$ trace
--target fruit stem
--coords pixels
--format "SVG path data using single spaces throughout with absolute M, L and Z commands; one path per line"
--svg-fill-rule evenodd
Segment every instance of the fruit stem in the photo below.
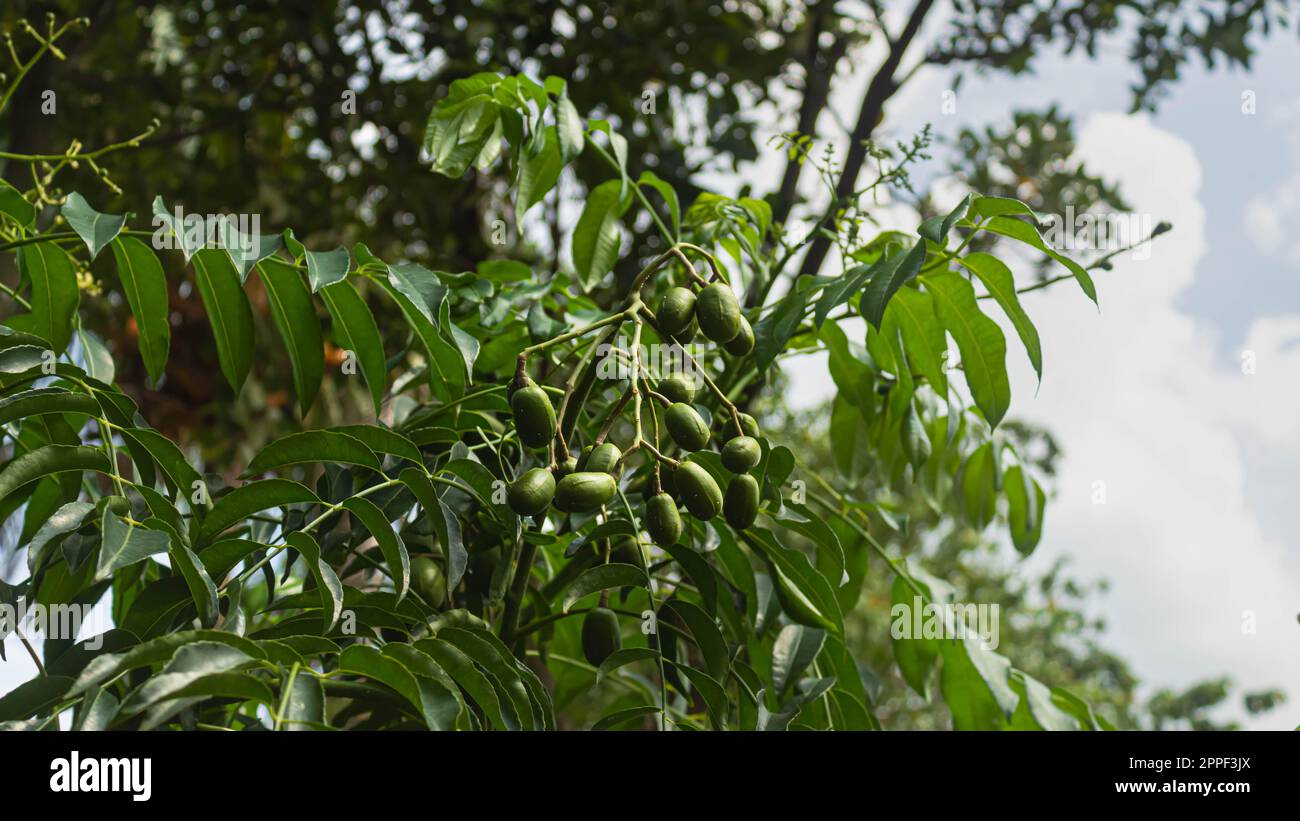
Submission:
M 706 371 L 684 346 L 679 345 L 683 354 L 688 361 L 694 366 L 697 373 L 729 412 L 738 435 L 744 435 L 744 430 L 739 417 L 739 412 L 736 406 L 708 375 Z M 645 321 L 665 339 L 673 338 L 664 333 L 647 310 L 643 312 Z

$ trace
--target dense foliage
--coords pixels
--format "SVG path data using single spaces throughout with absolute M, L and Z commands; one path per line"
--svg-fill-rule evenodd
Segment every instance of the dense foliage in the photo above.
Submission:
M 918 486 L 978 530 L 999 521 L 1022 554 L 1040 541 L 1045 495 L 1013 439 L 997 432 L 1010 404 L 1005 335 L 984 307 L 1005 312 L 1036 371 L 1042 368 L 1037 332 L 1019 305 L 1012 271 L 993 254 L 968 248 L 979 235 L 1005 236 L 1053 259 L 1095 300 L 1089 272 L 1043 244 L 1031 208 L 1013 198 L 973 195 L 915 232 L 859 236 L 859 222 L 827 223 L 847 252 L 841 276 L 800 276 L 787 293 L 741 313 L 737 295 L 770 288 L 805 243 L 779 231 L 765 202 L 703 192 L 684 210 L 673 187 L 650 172 L 629 175 L 625 140 L 609 122 L 580 115 L 563 79 L 484 74 L 456 82 L 428 117 L 422 149 L 435 173 L 457 178 L 474 168 L 509 181 L 520 220 L 554 188 L 563 168 L 585 157 L 604 162 L 609 178 L 591 190 L 569 239 L 569 264 L 549 273 L 508 258 L 485 259 L 469 272 L 433 271 L 413 261 L 383 261 L 365 246 L 307 248 L 292 231 L 250 237 L 226 220 L 184 221 L 159 198 L 149 230 L 56 189 L 57 173 L 136 143 L 17 158 L 40 170 L 34 188 L 3 183 L 0 249 L 15 256 L 20 276 L 0 351 L 0 411 L 11 456 L 0 472 L 0 506 L 21 521 L 29 578 L 2 590 L 6 602 L 110 604 L 114 628 L 90 641 L 46 638 L 39 676 L 0 699 L 0 720 L 38 728 L 70 710 L 76 727 L 559 727 L 878 728 L 871 684 L 848 649 L 845 623 L 868 573 L 891 574 L 897 603 L 955 601 L 953 586 L 896 557 L 876 533 L 905 533 L 907 520 L 881 496 L 846 491 L 869 472 L 884 487 Z M 246 464 L 241 482 L 228 482 L 149 425 L 148 412 L 113 384 L 113 359 L 80 320 L 111 279 L 136 329 L 138 355 L 154 380 L 165 371 L 170 349 L 168 286 L 158 250 L 182 256 L 209 320 L 222 378 L 238 393 L 258 358 L 249 294 L 259 284 L 289 361 L 297 405 L 304 415 L 329 381 L 363 383 L 374 414 L 367 423 L 302 430 L 269 443 Z M 897 638 L 894 658 L 907 683 L 928 697 L 935 679 L 957 727 L 1097 728 L 1104 724 L 1077 696 L 1035 680 L 975 638 Z M 740 405 L 783 356 L 825 349 L 838 392 L 829 427 L 844 485 L 802 468 L 794 451 L 766 437 Z M 653 223 L 660 245 L 630 281 L 613 276 L 633 220 Z M 391 303 L 407 325 L 400 348 L 386 347 L 373 311 Z M 899 147 L 899 163 L 923 158 L 923 141 Z M 882 150 L 881 186 L 903 174 Z M 44 206 L 58 206 L 61 224 L 37 228 Z M 955 340 L 961 363 L 949 360 L 945 335 Z M 36 36 L 50 48 L 63 29 Z

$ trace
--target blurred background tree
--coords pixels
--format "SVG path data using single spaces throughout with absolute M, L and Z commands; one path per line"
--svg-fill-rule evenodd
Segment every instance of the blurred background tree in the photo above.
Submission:
M 804 1 L 791 2 L 582 0 L 410 2 L 406 0 L 215 2 L 208 0 L 7 0 L 0 25 L 9 33 L 19 18 L 87 16 L 93 25 L 56 59 L 40 61 L 0 120 L 0 152 L 58 152 L 72 140 L 101 144 L 128 138 L 154 118 L 161 126 L 139 151 L 116 155 L 112 168 L 119 195 L 84 168 L 65 181 L 104 211 L 150 214 L 155 195 L 192 213 L 259 214 L 264 234 L 291 225 L 310 247 L 350 245 L 362 235 L 383 259 L 413 258 L 439 270 L 464 270 L 499 254 L 532 259 L 542 273 L 561 264 L 555 251 L 586 182 L 604 179 L 605 168 L 583 167 L 544 203 L 546 231 L 520 238 L 501 181 L 472 171 L 456 182 L 427 172 L 418 149 L 429 106 L 456 79 L 483 70 L 566 76 L 577 107 L 614 121 L 627 137 L 630 174 L 648 169 L 675 185 L 688 205 L 701 170 L 728 172 L 757 157 L 772 129 L 760 104 L 771 102 L 788 115 L 779 127 L 819 139 L 837 120 L 828 105 L 836 85 L 870 72 L 844 155 L 835 162 L 834 196 L 805 200 L 805 163 L 793 158 L 766 196 L 777 222 L 831 218 L 849 203 L 873 142 L 890 135 L 886 104 L 924 65 L 950 67 L 957 89 L 964 72 L 1028 72 L 1044 52 L 1126 48 L 1134 64 L 1133 109 L 1152 109 L 1190 62 L 1249 66 L 1252 38 L 1286 25 L 1289 4 L 1223 0 L 1192 5 L 1172 0 L 1097 3 L 1084 0 L 919 0 L 913 3 Z M 960 583 L 966 599 L 1003 603 L 1005 637 L 1023 668 L 1099 704 L 1115 725 L 1197 726 L 1229 693 L 1223 681 L 1158 695 L 1141 717 L 1132 673 L 1098 643 L 1105 626 L 1084 616 L 1084 605 L 1102 589 L 1070 580 L 1062 566 L 1029 580 L 1007 558 L 1009 551 L 968 532 L 930 533 L 937 501 L 903 493 L 896 502 L 911 524 L 908 535 L 890 534 L 904 552 L 923 555 L 935 573 Z M 174 353 L 161 384 L 149 385 L 136 356 L 115 356 L 118 376 L 159 429 L 192 445 L 213 471 L 227 470 L 271 437 L 298 424 L 281 362 L 260 370 L 236 399 L 218 379 L 209 329 L 187 275 L 171 271 Z M 1073 124 L 1050 105 L 952 136 L 951 173 L 982 193 L 1015 196 L 1046 212 L 1125 207 L 1120 191 L 1073 158 Z M 764 408 L 784 436 L 833 474 L 824 431 L 829 409 L 793 415 L 777 401 Z M 890 668 L 887 642 L 877 640 L 890 601 L 884 573 L 867 574 L 859 635 L 875 675 Z M 943 726 L 943 714 L 887 679 L 879 681 L 889 710 L 921 726 Z M 115 351 L 134 349 L 134 327 L 117 325 L 112 290 L 94 327 Z M 322 424 L 356 416 L 364 402 L 327 390 L 309 421 Z M 799 271 L 819 272 L 830 248 L 826 238 L 814 235 Z M 1042 446 L 1044 475 L 1058 450 L 1046 431 L 1019 431 Z M 901 192 L 925 217 L 934 212 L 929 191 Z M 1280 694 L 1251 695 L 1250 710 L 1268 709 Z M 636 244 L 652 248 L 647 225 L 633 226 Z M 249 287 L 255 310 L 267 310 L 255 278 Z M 55 111 L 45 114 L 46 91 L 54 91 Z

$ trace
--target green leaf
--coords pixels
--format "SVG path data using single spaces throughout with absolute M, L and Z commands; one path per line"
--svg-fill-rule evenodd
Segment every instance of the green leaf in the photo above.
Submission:
M 596 680 L 598 684 L 613 672 L 622 667 L 640 661 L 651 661 L 659 659 L 659 653 L 652 649 L 644 647 L 634 647 L 632 648 L 625 648 L 615 651 L 602 662 L 597 670 Z
M 481 630 L 472 630 L 457 628 L 443 628 L 438 633 L 437 637 L 454 645 L 477 663 L 490 676 L 495 680 L 514 708 L 524 730 L 542 729 L 547 723 L 544 704 L 539 700 L 537 692 L 530 688 L 528 678 L 536 685 L 536 677 L 527 667 L 517 662 L 495 636 Z
M 493 725 L 502 730 L 520 730 L 519 720 L 507 697 L 504 705 L 498 695 L 498 688 L 488 676 L 481 671 L 467 655 L 456 646 L 444 640 L 434 638 L 418 640 L 415 645 L 416 649 L 428 655 L 448 673 L 479 707 Z
M 972 204 L 977 198 L 976 194 L 972 193 L 965 196 L 957 206 L 944 217 L 933 217 L 924 221 L 918 230 L 920 236 L 940 246 L 946 245 L 947 236 L 953 225 L 965 217 Z
M 365 497 L 353 497 L 343 502 L 343 507 L 351 513 L 362 523 L 375 539 L 380 548 L 397 592 L 397 599 L 399 603 L 409 589 L 410 573 L 410 562 L 408 552 L 401 539 L 393 529 L 387 517 L 379 507 Z
M 558 181 L 564 162 L 560 154 L 557 131 L 552 125 L 544 130 L 540 147 L 534 151 L 526 147 L 519 159 L 519 174 L 517 187 L 516 216 L 519 220 L 552 190 Z
M 287 534 L 284 542 L 303 556 L 309 572 L 316 583 L 321 600 L 322 612 L 325 616 L 323 632 L 328 633 L 332 631 L 341 614 L 344 598 L 344 590 L 333 568 L 321 558 L 321 549 L 316 540 L 304 530 Z
M 382 654 L 372 646 L 356 644 L 344 649 L 339 657 L 339 670 L 360 674 L 383 683 L 397 692 L 415 707 L 430 730 L 453 730 L 460 710 L 459 702 L 443 685 L 430 678 L 416 675 L 398 660 Z
M 168 550 L 171 540 L 166 533 L 142 528 L 122 519 L 106 508 L 102 516 L 102 531 L 103 537 L 95 577 L 96 582 L 108 579 L 119 569 L 143 560 L 151 556 Z
M 428 355 L 429 383 L 435 397 L 443 401 L 449 401 L 463 394 L 465 361 L 463 353 L 451 342 L 442 335 L 431 317 L 437 315 L 430 312 L 429 297 L 436 298 L 439 312 L 446 295 L 446 288 L 436 283 L 427 286 L 428 295 L 423 295 L 418 291 L 409 290 L 410 280 L 393 276 L 400 266 L 390 268 L 390 278 L 377 280 L 398 305 L 411 328 L 420 340 Z M 409 293 L 415 293 L 416 298 L 412 299 Z
M 90 254 L 91 261 L 95 259 L 101 250 L 116 238 L 126 223 L 126 216 L 104 214 L 94 210 L 78 192 L 72 192 L 66 199 L 61 209 L 62 215 L 69 225 L 84 242 Z
M 38 415 L 71 413 L 95 416 L 100 413 L 99 404 L 91 397 L 82 393 L 73 393 L 61 388 L 31 388 L 0 400 L 0 425 Z
M 954 728 L 960 730 L 977 730 L 1000 729 L 1014 714 L 1019 698 L 1009 683 L 1010 662 L 1004 657 L 982 647 L 979 639 L 968 637 L 964 639 L 947 639 L 940 642 L 943 661 L 941 676 L 941 687 L 945 701 L 952 712 Z
M 33 536 L 27 547 L 27 562 L 30 573 L 35 574 L 42 564 L 46 545 L 56 545 L 63 536 L 78 529 L 83 525 L 88 514 L 94 510 L 94 503 L 74 501 L 63 504 L 43 523 Z
M 608 180 L 591 191 L 572 235 L 572 261 L 579 281 L 585 291 L 590 291 L 612 270 L 618 258 L 622 243 L 622 231 L 619 219 L 627 208 L 629 201 L 621 195 L 621 180 Z
M 200 216 L 192 214 L 184 217 L 185 222 L 178 224 L 173 214 L 168 211 L 161 196 L 155 196 L 152 207 L 154 216 L 153 223 L 156 228 L 151 244 L 154 249 L 179 248 L 182 252 L 186 261 L 190 261 L 195 253 L 207 245 L 207 224 Z M 176 214 L 180 214 L 181 210 L 178 206 Z
M 946 397 L 948 389 L 944 360 L 946 341 L 943 328 L 940 324 L 934 310 L 933 299 L 928 293 L 914 288 L 901 288 L 890 302 L 885 314 L 884 326 L 896 325 L 900 331 L 907 359 L 914 369 L 928 381 L 938 395 Z
M 271 313 L 289 354 L 296 393 L 301 414 L 306 415 L 319 391 L 324 369 L 324 349 L 319 323 L 308 291 L 297 271 L 291 266 L 278 259 L 265 259 L 257 265 L 257 270 L 265 286 Z M 339 248 L 347 259 L 347 251 Z M 310 262 L 312 252 L 307 252 Z
M 172 543 L 170 551 L 172 566 L 179 569 L 194 600 L 199 619 L 206 628 L 215 624 L 218 615 L 217 588 L 196 554 L 187 546 L 177 543 Z
M 726 680 L 730 667 L 730 661 L 725 640 L 715 621 L 696 605 L 680 599 L 670 599 L 663 606 L 676 614 L 686 625 L 704 660 L 707 671 L 713 678 L 721 681 Z
M 937 316 L 958 345 L 966 379 L 976 404 L 992 427 L 996 427 L 1005 414 L 1010 404 L 1010 388 L 1005 365 L 1005 339 L 998 324 L 980 312 L 972 285 L 957 273 L 947 271 L 921 277 L 924 287 L 933 297 Z
M 861 315 L 871 324 L 879 330 L 887 306 L 894 294 L 908 281 L 917 275 L 925 259 L 926 253 L 925 239 L 921 239 L 905 254 L 898 253 L 883 258 L 876 266 L 863 292 L 860 304 Z
M 353 436 L 331 430 L 310 430 L 285 436 L 265 446 L 252 460 L 244 473 L 244 477 L 259 474 L 291 465 L 307 463 L 338 463 L 362 466 L 378 472 L 381 466 L 378 458 L 373 451 Z
M 562 163 L 567 164 L 582 152 L 585 142 L 585 126 L 582 118 L 569 98 L 566 85 L 559 95 L 556 105 L 556 115 L 559 152 Z
M 628 586 L 643 586 L 645 582 L 645 572 L 633 565 L 617 563 L 598 565 L 587 570 L 566 588 L 561 610 L 568 611 L 573 604 L 585 596 L 603 589 Z
M 279 234 L 268 235 L 244 234 L 239 229 L 239 224 L 234 219 L 226 218 L 220 224 L 222 235 L 222 245 L 238 274 L 241 283 L 246 282 L 249 274 L 258 262 L 276 253 L 284 244 L 284 237 Z
M 222 372 L 229 384 L 238 394 L 251 368 L 254 345 L 252 312 L 246 295 L 231 261 L 225 253 L 214 249 L 204 249 L 195 253 L 192 258 L 196 281 L 213 333 Z
M 981 530 L 991 522 L 996 513 L 997 491 L 997 453 L 994 449 L 992 443 L 985 443 L 972 452 L 962 469 L 960 478 L 963 512 L 972 525 Z
M 111 466 L 101 450 L 95 447 L 66 445 L 46 445 L 22 454 L 9 461 L 0 471 L 0 503 L 27 484 L 44 477 L 65 472 L 89 470 L 111 475 Z
M 923 619 L 924 615 L 925 600 L 912 589 L 901 575 L 895 577 L 891 590 L 891 619 L 897 628 L 900 619 L 907 619 L 909 625 L 906 630 L 891 629 L 893 653 L 904 681 L 927 702 L 930 698 L 930 680 L 939 656 L 938 640 L 918 634 L 912 625 L 916 622 L 918 609 Z
M 1056 704 L 1052 689 L 1021 671 L 1012 669 L 1009 680 L 1014 692 L 1021 698 L 1013 724 L 1013 728 L 1040 729 L 1048 731 L 1074 731 L 1084 729 L 1089 726 Z
M 195 484 L 202 481 L 200 474 L 188 461 L 178 446 L 157 431 L 146 428 L 126 428 L 120 432 L 128 442 L 134 442 L 148 453 L 158 464 L 181 498 L 196 490 Z
M 721 730 L 724 725 L 727 709 L 727 699 L 725 691 L 718 681 L 706 673 L 683 664 L 677 663 L 665 658 L 665 663 L 670 664 L 687 678 L 702 697 L 714 729 Z
M 1014 217 L 1004 216 L 995 216 L 979 226 L 981 229 L 1012 238 L 1039 250 L 1069 270 L 1085 293 L 1094 303 L 1098 304 L 1095 284 L 1085 269 L 1077 263 L 1053 249 L 1045 243 L 1034 225 Z
M 1033 552 L 1041 538 L 1046 499 L 1045 493 L 1036 481 L 1020 465 L 1007 469 L 1004 482 L 1004 492 L 1009 504 L 1009 519 L 1008 523 L 1014 546 L 1022 555 L 1027 556 Z
M 224 644 L 236 649 L 243 655 L 257 659 L 263 658 L 264 654 L 254 642 L 233 633 L 210 630 L 188 630 L 164 635 L 119 653 L 111 653 L 94 658 L 81 672 L 70 692 L 70 697 L 84 692 L 94 686 L 101 685 L 128 671 L 168 661 L 180 648 L 196 644 Z
M 614 711 L 602 717 L 590 728 L 595 731 L 611 730 L 621 725 L 645 716 L 654 714 L 660 711 L 657 706 L 649 705 L 643 705 Z
M 30 202 L 26 200 L 18 190 L 4 180 L 0 178 L 0 213 L 9 217 L 21 228 L 30 229 L 34 224 L 36 216 L 36 209 Z
M 975 274 L 982 282 L 990 295 L 997 301 L 1013 324 L 1024 345 L 1030 360 L 1040 381 L 1042 374 L 1042 358 L 1040 341 L 1035 327 L 1021 306 L 1017 296 L 1013 274 L 1009 268 L 995 257 L 986 253 L 979 252 L 957 258 L 957 262 Z
M 340 246 L 332 250 L 321 252 L 306 250 L 305 256 L 312 293 L 316 293 L 323 288 L 345 280 L 351 267 L 351 258 L 346 247 Z
M 672 186 L 649 170 L 643 170 L 637 181 L 637 186 L 648 186 L 654 189 L 664 200 L 669 212 L 674 238 L 680 237 L 681 229 L 681 217 L 679 200 L 676 191 Z
M 490 98 L 481 93 L 448 104 L 446 100 L 436 106 L 427 123 L 422 146 L 431 163 L 431 170 L 452 178 L 462 177 L 479 157 L 499 127 L 499 108 Z
M 248 483 L 219 498 L 201 524 L 195 544 L 205 544 L 235 523 L 242 521 L 250 515 L 275 507 L 295 503 L 315 503 L 320 501 L 312 491 L 300 483 L 284 479 L 267 479 Z
M 75 268 L 67 253 L 60 247 L 48 242 L 39 242 L 19 248 L 20 265 L 31 280 L 31 299 L 32 333 L 49 342 L 56 353 L 61 354 L 65 351 L 73 331 L 73 323 L 79 303 L 80 295 Z
M 299 731 L 308 730 L 325 723 L 325 700 L 323 688 L 320 678 L 311 670 L 300 668 L 295 672 L 280 713 L 281 727 L 287 731 Z
M 140 353 L 151 381 L 156 384 L 163 374 L 169 354 L 170 332 L 167 282 L 163 269 L 156 255 L 150 247 L 135 237 L 125 236 L 113 240 L 112 248 L 121 284 L 137 326 Z
M 14 721 L 28 718 L 47 710 L 62 700 L 73 683 L 72 679 L 65 676 L 40 676 L 17 686 L 0 698 L 0 721 Z
M 796 291 L 786 295 L 754 325 L 755 345 L 752 353 L 757 367 L 761 370 L 766 369 L 784 350 L 787 343 L 802 321 L 805 309 L 806 295 L 803 291 Z
M 399 472 L 399 479 L 412 493 L 431 521 L 447 556 L 446 578 L 448 597 L 464 577 L 468 564 L 468 553 L 464 545 L 459 521 L 452 510 L 436 493 L 431 479 L 420 468 L 408 467 Z
M 359 424 L 332 427 L 330 431 L 347 435 L 359 441 L 376 454 L 389 454 L 418 463 L 422 462 L 422 455 L 416 446 L 406 437 L 386 427 L 376 424 Z
M 382 340 L 376 321 L 365 301 L 350 282 L 345 280 L 322 288 L 319 293 L 331 317 L 336 340 L 343 349 L 352 353 L 370 390 L 376 414 L 380 411 L 385 387 L 387 371 Z
M 778 695 L 784 692 L 789 684 L 798 680 L 801 674 L 816 657 L 824 644 L 826 636 L 825 631 L 796 624 L 784 626 L 778 635 L 772 650 L 772 681 L 773 691 Z

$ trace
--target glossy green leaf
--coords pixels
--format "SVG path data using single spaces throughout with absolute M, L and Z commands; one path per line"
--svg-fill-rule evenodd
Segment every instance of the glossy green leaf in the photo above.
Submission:
M 265 286 L 271 313 L 289 354 L 299 409 L 302 415 L 306 415 L 319 391 L 324 369 L 324 345 L 318 320 L 308 291 L 297 271 L 291 266 L 278 259 L 267 259 L 257 264 L 257 270 Z M 347 251 L 339 248 L 347 259 Z
M 342 610 L 344 599 L 344 591 L 341 583 L 332 567 L 321 558 L 321 549 L 316 540 L 307 532 L 299 531 L 287 534 L 284 542 L 302 555 L 319 592 L 324 620 L 324 633 L 332 632 Z
M 80 294 L 75 268 L 67 253 L 61 247 L 49 242 L 39 242 L 23 246 L 19 250 L 20 262 L 31 282 L 31 298 L 32 333 L 49 342 L 56 353 L 64 353 L 72 334 L 74 320 L 80 300 Z
M 347 249 L 341 246 L 332 250 L 322 252 L 305 250 L 305 259 L 312 293 L 318 292 L 323 288 L 345 280 L 351 267 L 351 258 Z
M 966 379 L 975 402 L 991 426 L 997 427 L 1010 405 L 1010 390 L 1005 360 L 1006 349 L 1005 340 L 999 325 L 980 311 L 972 285 L 954 271 L 923 275 L 921 279 L 926 290 L 933 296 L 937 317 L 957 343 Z
M 0 502 L 24 486 L 43 477 L 65 472 L 90 470 L 106 474 L 111 474 L 111 467 L 102 450 L 93 447 L 66 445 L 47 445 L 12 458 L 0 471 Z
M 227 381 L 236 392 L 240 390 L 251 368 L 254 345 L 252 312 L 237 273 L 227 255 L 217 249 L 205 249 L 196 252 L 191 259 L 199 292 L 209 319 L 222 372 Z
M 382 339 L 376 321 L 365 301 L 350 282 L 344 280 L 322 288 L 318 291 L 332 320 L 335 339 L 344 351 L 351 352 L 370 391 L 376 414 L 380 412 L 386 381 L 387 372 Z
M 1053 249 L 1044 242 L 1038 230 L 1034 225 L 1011 216 L 995 216 L 980 225 L 981 229 L 1015 239 L 1040 251 L 1069 270 L 1085 293 L 1096 304 L 1098 303 L 1095 285 L 1087 271 L 1077 263 Z
M 150 379 L 156 384 L 163 374 L 170 350 L 170 327 L 167 283 L 163 269 L 156 255 L 148 245 L 134 237 L 125 236 L 113 239 L 112 248 L 121 285 L 137 325 L 139 349 Z
M 590 291 L 612 270 L 619 257 L 623 237 L 620 218 L 628 206 L 628 200 L 621 195 L 621 180 L 609 180 L 599 185 L 591 191 L 572 235 L 571 257 L 578 279 L 584 290 Z
M 93 209 L 80 193 L 72 192 L 67 197 L 61 209 L 61 213 L 69 226 L 73 229 L 86 245 L 92 260 L 119 235 L 126 222 L 126 216 L 103 214 Z
M 248 483 L 219 498 L 203 521 L 196 538 L 196 543 L 205 544 L 232 525 L 241 522 L 251 514 L 288 504 L 299 503 L 314 503 L 319 501 L 314 493 L 302 484 L 285 479 L 267 479 Z
M 608 563 L 588 569 L 565 589 L 562 606 L 565 612 L 580 599 L 595 592 L 609 588 L 629 586 L 643 586 L 645 582 L 645 574 L 641 569 L 633 565 L 617 563 Z
M 1004 263 L 987 253 L 977 252 L 956 259 L 959 263 L 977 276 L 1011 321 L 1024 345 L 1030 360 L 1040 381 L 1042 374 L 1042 360 L 1041 345 L 1036 328 L 1020 305 L 1012 272 Z
M 385 560 L 389 573 L 397 592 L 398 602 L 404 597 L 409 587 L 410 577 L 410 561 L 407 549 L 382 510 L 365 497 L 354 497 L 344 501 L 343 506 L 361 522 L 375 539 Z
M 1021 466 L 1017 465 L 1006 470 L 1004 485 L 1004 493 L 1008 501 L 1008 523 L 1014 546 L 1024 556 L 1030 555 L 1041 539 L 1046 501 L 1046 495 L 1037 482 Z
M 106 508 L 101 519 L 103 539 L 99 554 L 95 577 L 97 581 L 109 578 L 119 569 L 143 560 L 153 555 L 168 551 L 170 544 L 170 537 L 165 533 L 141 527 L 124 520 Z
M 379 471 L 380 463 L 375 453 L 358 439 L 345 433 L 327 429 L 322 429 L 290 434 L 268 444 L 252 459 L 244 473 L 245 477 L 279 469 L 287 466 L 306 463 L 336 463 L 356 465 Z
M 892 297 L 904 284 L 916 276 L 925 260 L 926 252 L 925 239 L 916 242 L 906 254 L 898 253 L 884 258 L 875 266 L 863 292 L 860 304 L 861 315 L 872 325 L 879 330 L 886 309 Z

